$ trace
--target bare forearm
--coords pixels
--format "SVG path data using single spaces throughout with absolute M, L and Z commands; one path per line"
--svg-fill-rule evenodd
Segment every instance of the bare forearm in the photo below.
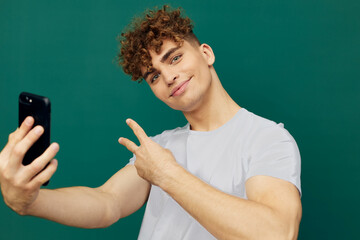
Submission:
M 222 192 L 214 188 L 195 177 L 182 168 L 178 168 L 167 176 L 161 187 L 167 192 L 188 212 L 211 233 L 218 239 L 282 239 L 286 234 L 280 217 L 271 208 L 253 201 L 242 199 Z
M 114 208 L 117 206 L 110 206 L 113 202 L 108 200 L 111 196 L 102 192 L 100 188 L 77 187 L 72 187 L 70 188 L 65 188 L 53 190 L 43 189 L 40 190 L 39 195 L 36 200 L 27 211 L 26 214 L 43 218 L 66 225 L 84 228 L 97 228 L 106 227 L 110 225 L 118 219 L 115 213 L 118 212 Z

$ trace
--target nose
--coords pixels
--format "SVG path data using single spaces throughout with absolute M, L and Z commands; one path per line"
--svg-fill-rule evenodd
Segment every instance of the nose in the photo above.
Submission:
M 162 73 L 165 83 L 167 83 L 168 86 L 171 86 L 176 80 L 177 78 L 178 80 L 179 76 L 176 72 L 169 70 L 163 70 Z

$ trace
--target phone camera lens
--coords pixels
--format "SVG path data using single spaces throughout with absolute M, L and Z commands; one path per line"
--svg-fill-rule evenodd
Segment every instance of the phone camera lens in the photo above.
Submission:
M 26 96 L 25 99 L 27 102 L 32 103 L 32 99 L 30 97 Z

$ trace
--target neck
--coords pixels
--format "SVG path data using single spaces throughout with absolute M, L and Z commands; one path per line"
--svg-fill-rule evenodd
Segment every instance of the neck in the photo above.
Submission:
M 190 129 L 197 131 L 209 131 L 214 130 L 225 124 L 228 121 L 236 114 L 241 107 L 232 99 L 223 87 L 214 69 L 212 69 L 212 81 L 210 86 L 198 107 L 191 111 L 183 112 L 184 116 L 190 124 Z

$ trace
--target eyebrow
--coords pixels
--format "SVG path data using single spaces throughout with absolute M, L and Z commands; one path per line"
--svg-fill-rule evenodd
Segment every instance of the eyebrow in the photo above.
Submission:
M 180 48 L 182 46 L 178 46 L 173 48 L 172 48 L 167 51 L 161 59 L 160 61 L 163 63 L 164 62 L 168 59 L 170 55 Z M 154 70 L 150 71 L 149 71 L 144 74 L 143 79 L 144 77 L 145 81 L 148 76 L 150 74 L 154 72 Z
M 173 48 L 172 48 L 167 51 L 161 59 L 160 61 L 162 62 L 162 63 L 166 61 L 170 55 L 180 48 L 180 46 L 178 46 Z
M 155 71 L 149 71 L 145 73 L 143 77 L 144 80 L 145 78 L 145 82 L 149 74 L 150 74 Z

